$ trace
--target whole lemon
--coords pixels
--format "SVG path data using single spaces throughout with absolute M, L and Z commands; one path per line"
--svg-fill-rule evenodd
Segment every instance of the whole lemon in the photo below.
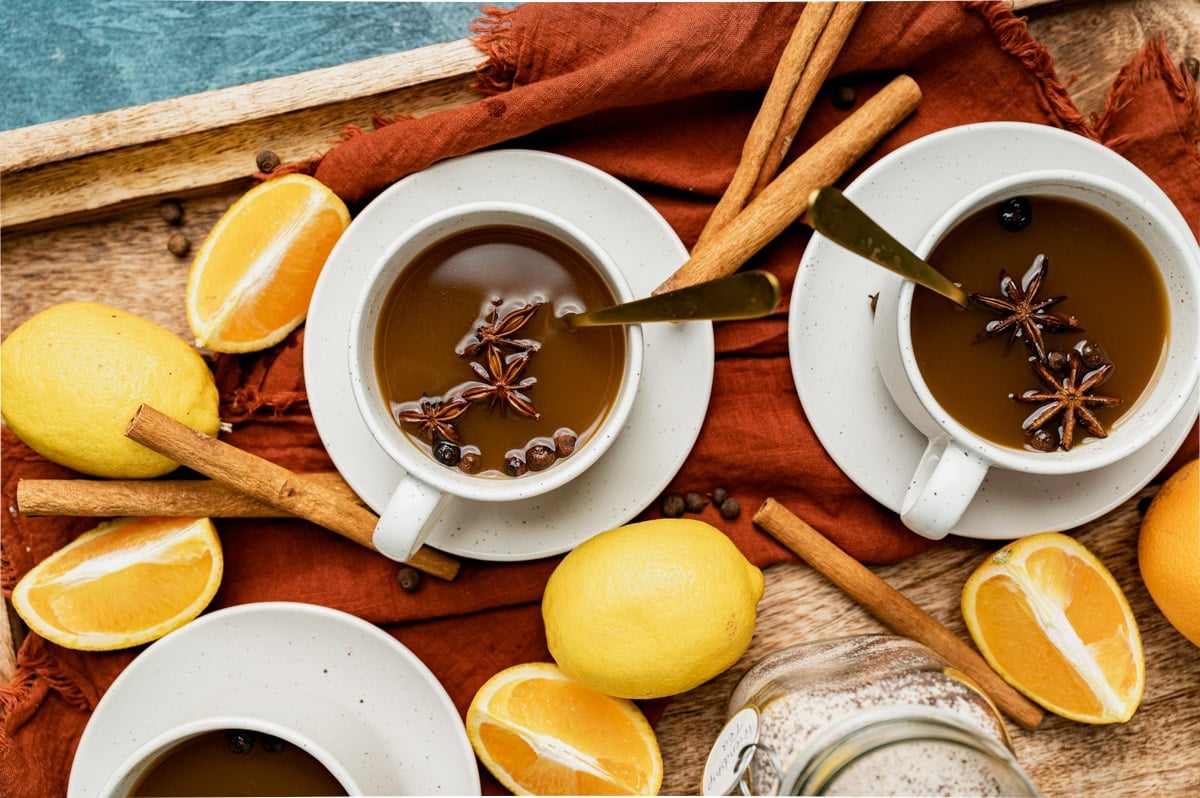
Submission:
M 550 652 L 562 671 L 609 696 L 634 699 L 663 697 L 685 692 L 720 674 L 738 660 L 751 643 L 757 606 L 764 589 L 764 576 L 721 531 L 699 520 L 665 518 L 626 525 L 598 534 L 571 551 L 552 572 L 543 597 L 542 610 Z
M 110 478 L 151 478 L 175 470 L 177 463 L 125 437 L 124 430 L 140 405 L 144 403 L 205 434 L 216 435 L 219 426 L 218 393 L 210 370 L 200 355 L 179 337 L 152 322 L 125 311 L 94 302 L 66 302 L 45 309 L 18 326 L 0 348 L 0 390 L 4 420 L 22 441 L 46 458 L 83 473 Z
M 1138 544 L 1138 562 L 1143 581 L 1151 597 L 1170 623 L 1193 644 L 1200 646 L 1200 460 L 1192 460 L 1170 476 L 1152 500 L 1142 520 Z

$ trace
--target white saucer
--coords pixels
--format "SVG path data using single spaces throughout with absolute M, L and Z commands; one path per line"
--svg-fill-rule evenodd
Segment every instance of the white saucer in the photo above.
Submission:
M 482 794 L 477 765 L 460 716 L 440 682 L 411 651 L 377 627 L 346 613 L 315 605 L 267 601 L 210 612 L 149 646 L 120 674 L 98 704 L 80 740 L 70 775 L 68 798 L 93 796 L 128 755 L 162 732 L 181 723 L 222 715 L 258 718 L 292 728 L 319 743 L 346 767 L 368 795 Z
M 647 295 L 687 259 L 687 251 L 669 225 L 645 200 L 614 177 L 578 161 L 539 151 L 501 150 L 454 158 L 398 181 L 360 212 L 330 255 L 317 284 L 306 323 L 304 365 L 309 402 L 320 437 L 339 472 L 366 503 L 380 513 L 404 471 L 372 439 L 356 408 L 348 367 L 349 318 L 366 272 L 406 228 L 435 211 L 472 201 L 504 200 L 543 205 L 584 230 L 615 258 L 635 294 Z M 527 560 L 564 553 L 597 533 L 630 520 L 653 501 L 679 469 L 696 440 L 708 406 L 714 367 L 714 342 L 711 322 L 644 325 L 645 362 L 638 394 L 626 428 L 605 456 L 571 484 L 538 498 L 496 504 L 454 499 L 428 539 L 429 545 L 455 555 L 486 560 Z
M 872 343 L 872 316 L 868 299 L 875 293 L 897 290 L 901 278 L 849 252 L 821 236 L 813 236 L 801 261 L 791 301 L 789 343 L 793 374 L 802 405 L 819 440 L 846 475 L 874 499 L 897 512 L 927 440 L 897 409 L 878 373 Z M 1193 239 L 1185 220 L 1162 190 L 1132 163 L 1097 143 L 1059 129 L 1025 123 L 999 122 L 967 125 L 932 134 L 898 149 L 867 169 L 844 193 L 903 243 L 914 248 L 930 225 L 957 200 L 984 183 L 1023 170 L 1051 168 L 1080 169 L 1121 181 L 1158 205 Z M 1197 418 L 1195 392 L 1188 412 L 1182 413 L 1149 447 L 1115 465 L 1076 476 L 1040 476 L 993 470 L 952 534 L 983 539 L 1011 539 L 1043 531 L 1068 529 L 1099 517 L 1130 497 L 1154 477 L 1182 442 Z

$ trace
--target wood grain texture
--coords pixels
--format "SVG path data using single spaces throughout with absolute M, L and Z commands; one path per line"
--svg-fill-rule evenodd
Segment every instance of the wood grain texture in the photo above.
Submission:
M 22 133 L 52 133 L 61 145 L 18 149 L 3 157 L 0 322 L 3 337 L 35 312 L 68 298 L 104 301 L 144 316 L 191 341 L 182 305 L 189 258 L 176 258 L 165 249 L 168 236 L 179 229 L 196 245 L 246 185 L 259 149 L 272 149 L 288 160 L 322 151 L 346 121 L 367 126 L 371 111 L 428 113 L 470 100 L 475 54 L 459 46 L 421 55 L 443 58 L 415 80 L 405 75 L 405 66 L 423 69 L 398 56 L 396 84 L 374 87 L 375 94 L 336 94 L 312 108 L 305 104 L 303 78 L 285 80 L 259 97 L 256 88 L 233 90 L 247 105 L 231 104 L 230 116 L 179 121 L 161 106 L 146 119 L 131 111 L 137 132 L 114 132 L 94 142 L 95 117 Z M 1147 658 L 1147 687 L 1142 706 L 1128 725 L 1086 726 L 1049 715 L 1032 733 L 1009 726 L 1017 755 L 1047 796 L 1108 795 L 1183 795 L 1200 793 L 1200 651 L 1169 626 L 1143 588 L 1136 566 L 1137 504 L 1158 489 L 1151 485 L 1100 520 L 1072 532 L 1107 565 L 1127 593 L 1141 627 Z M 807 565 L 789 564 L 770 568 L 751 649 L 728 673 L 672 701 L 657 728 L 665 762 L 664 794 L 695 794 L 705 755 L 722 723 L 732 686 L 749 665 L 775 649 L 810 638 L 884 630 L 881 625 Z M 1076 1 L 1018 0 L 1015 7 L 1055 58 L 1060 78 L 1076 78 L 1071 95 L 1084 114 L 1101 111 L 1111 81 L 1145 39 L 1161 30 L 1176 58 L 1200 54 L 1200 4 L 1192 0 L 1140 0 Z M 958 594 L 969 572 L 1000 544 L 954 538 L 936 550 L 874 572 L 966 640 L 966 630 L 958 610 Z M 160 219 L 156 205 L 163 197 L 181 197 L 185 219 L 178 229 Z M 0 653 L 0 681 L 12 671 L 11 647 Z M 0 134 L 0 153 L 15 141 L 12 134 Z M 259 121 L 253 109 L 268 109 L 267 121 Z M 234 120 L 247 108 L 251 118 Z
M 1158 485 L 1150 485 L 1107 516 L 1072 532 L 1108 566 L 1128 597 L 1141 629 L 1146 652 L 1147 686 L 1141 707 L 1128 724 L 1103 726 L 1081 724 L 1048 714 L 1034 732 L 1007 723 L 1016 756 L 1046 796 L 1106 795 L 1192 795 L 1200 785 L 1200 753 L 1194 744 L 1200 737 L 1200 652 L 1167 622 L 1143 588 L 1135 560 L 1140 502 L 1156 493 Z M 743 658 L 720 677 L 672 700 L 657 727 L 664 760 L 663 794 L 697 794 L 705 758 L 727 715 L 729 697 L 741 674 L 767 654 L 804 641 L 855 634 L 889 631 L 828 581 L 804 564 L 783 564 L 769 568 L 753 641 Z M 959 594 L 968 574 L 1002 543 L 951 538 L 945 545 L 896 565 L 871 570 L 963 639 L 970 640 L 959 610 Z
M 255 157 L 260 150 L 273 150 L 284 162 L 309 159 L 329 149 L 347 123 L 369 128 L 372 113 L 424 115 L 475 100 L 474 67 L 484 56 L 468 42 L 460 41 L 344 66 L 49 124 L 0 133 L 4 190 L 0 197 L 0 220 L 5 234 L 32 229 L 58 228 L 74 222 L 103 217 L 129 207 L 143 207 L 165 198 L 201 196 L 228 190 L 244 190 L 256 169 Z

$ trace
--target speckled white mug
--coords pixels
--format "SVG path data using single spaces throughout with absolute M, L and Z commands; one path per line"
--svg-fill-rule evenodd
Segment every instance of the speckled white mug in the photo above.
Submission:
M 553 467 L 511 478 L 467 474 L 436 462 L 399 428 L 382 393 L 374 366 L 375 327 L 389 289 L 416 256 L 438 242 L 469 229 L 492 226 L 515 226 L 538 231 L 564 242 L 586 258 L 605 279 L 619 303 L 636 298 L 617 264 L 600 245 L 575 225 L 547 210 L 518 203 L 494 201 L 463 204 L 433 215 L 403 233 L 375 265 L 361 291 L 351 318 L 349 369 L 357 407 L 369 431 L 387 455 L 405 471 L 379 518 L 372 542 L 379 552 L 401 561 L 409 559 L 429 535 L 453 497 L 484 502 L 514 501 L 538 496 L 560 488 L 582 474 L 606 453 L 626 425 L 635 400 L 643 366 L 644 340 L 640 325 L 625 325 L 626 354 L 621 385 L 600 426 L 570 456 L 555 463 Z
M 957 202 L 937 220 L 914 251 L 924 258 L 958 221 L 986 206 L 1014 196 L 1058 196 L 1092 206 L 1119 220 L 1144 244 L 1159 267 L 1168 294 L 1170 316 L 1166 349 L 1150 386 L 1122 416 L 1108 436 L 1065 451 L 1046 453 L 1001 446 L 979 437 L 953 418 L 937 401 L 923 379 L 913 349 L 910 321 L 914 283 L 905 279 L 896 291 L 879 296 L 873 327 L 876 358 L 884 382 L 903 415 L 929 439 L 899 510 L 904 525 L 927 538 L 941 539 L 956 526 L 992 467 L 1034 474 L 1077 474 L 1101 468 L 1123 459 L 1152 441 L 1182 412 L 1196 412 L 1189 404 L 1200 378 L 1200 250 L 1195 239 L 1187 236 L 1156 205 L 1120 183 L 1089 173 L 1067 170 L 1047 170 L 1013 175 L 987 184 Z

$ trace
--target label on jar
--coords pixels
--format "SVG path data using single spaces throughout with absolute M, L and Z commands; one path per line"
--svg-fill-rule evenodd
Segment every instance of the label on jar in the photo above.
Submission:
M 735 713 L 724 726 L 713 745 L 706 762 L 702 779 L 702 795 L 729 795 L 735 792 L 739 781 L 753 758 L 759 736 L 759 713 L 756 707 L 746 706 Z

